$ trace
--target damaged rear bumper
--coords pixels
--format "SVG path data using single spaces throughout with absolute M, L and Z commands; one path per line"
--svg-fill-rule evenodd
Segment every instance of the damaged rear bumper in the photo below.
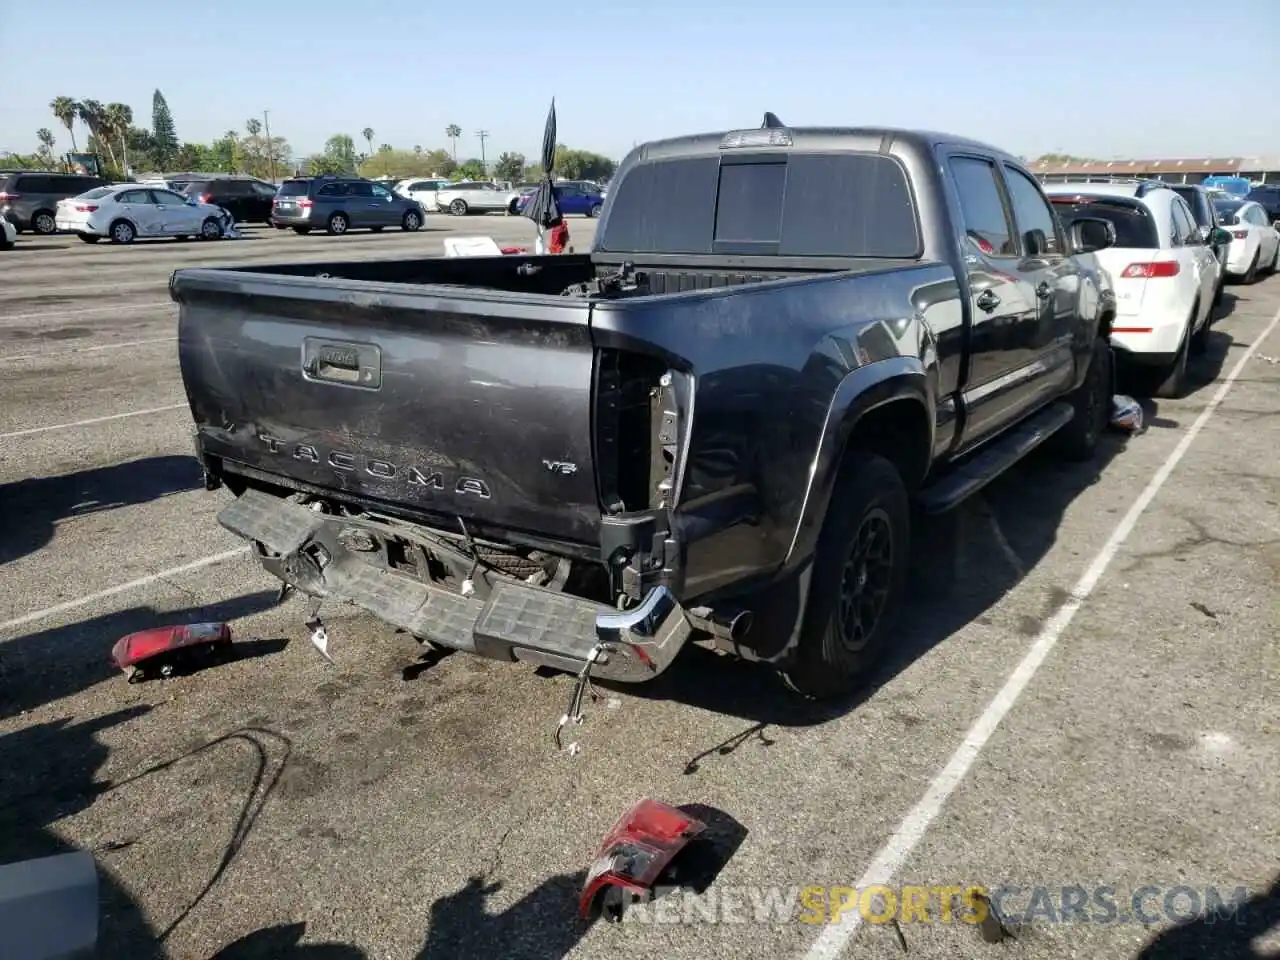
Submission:
M 267 571 L 308 596 L 349 602 L 414 635 L 447 647 L 496 659 L 525 662 L 578 673 L 596 646 L 604 647 L 591 672 L 595 677 L 629 683 L 643 682 L 661 675 L 688 641 L 694 629 L 681 606 L 667 587 L 654 587 L 637 607 L 623 611 L 572 596 L 515 581 L 498 581 L 487 600 L 465 597 L 405 575 L 371 565 L 346 548 L 339 537 L 349 522 L 251 489 L 219 513 L 219 524 L 256 545 L 259 559 Z

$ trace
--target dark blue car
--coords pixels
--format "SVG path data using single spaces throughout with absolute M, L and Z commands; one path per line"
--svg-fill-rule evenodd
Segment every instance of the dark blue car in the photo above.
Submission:
M 597 217 L 605 200 L 596 184 L 578 181 L 558 181 L 555 185 L 562 213 L 566 215 L 584 215 L 588 217 Z M 521 213 L 533 194 L 529 192 L 518 203 L 518 209 Z

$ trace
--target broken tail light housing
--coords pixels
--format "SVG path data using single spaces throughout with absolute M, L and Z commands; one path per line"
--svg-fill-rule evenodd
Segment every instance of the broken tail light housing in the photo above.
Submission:
M 615 825 L 606 836 L 586 877 L 579 905 L 581 919 L 588 920 L 600 915 L 613 920 L 619 919 L 626 900 L 645 901 L 650 897 L 654 883 L 662 875 L 676 855 L 707 828 L 704 823 L 681 810 L 659 801 L 645 799 L 633 806 Z
M 218 622 L 153 628 L 133 633 L 121 638 L 112 648 L 111 657 L 116 667 L 129 673 L 131 683 L 155 673 L 166 677 L 172 675 L 183 660 L 190 656 L 209 655 L 225 652 L 233 641 L 229 624 Z

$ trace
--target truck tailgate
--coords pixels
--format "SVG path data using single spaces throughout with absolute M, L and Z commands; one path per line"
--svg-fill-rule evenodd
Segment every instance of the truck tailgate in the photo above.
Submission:
M 237 271 L 183 270 L 171 279 L 171 296 L 180 303 L 179 340 L 181 369 L 204 454 L 221 458 L 230 472 L 259 471 L 300 484 L 440 515 L 456 529 L 456 518 L 554 539 L 587 543 L 595 540 L 600 514 L 592 455 L 593 354 L 587 302 L 485 290 L 280 276 Z

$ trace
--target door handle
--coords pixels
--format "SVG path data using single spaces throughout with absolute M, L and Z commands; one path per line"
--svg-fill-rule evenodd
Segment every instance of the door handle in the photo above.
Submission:
M 984 311 L 989 312 L 999 306 L 1001 302 L 999 297 L 992 291 L 988 289 L 979 294 L 975 301 L 976 305 Z
M 1052 288 L 1047 283 L 1043 282 L 1036 288 L 1036 294 L 1039 299 L 1048 299 L 1052 293 Z

